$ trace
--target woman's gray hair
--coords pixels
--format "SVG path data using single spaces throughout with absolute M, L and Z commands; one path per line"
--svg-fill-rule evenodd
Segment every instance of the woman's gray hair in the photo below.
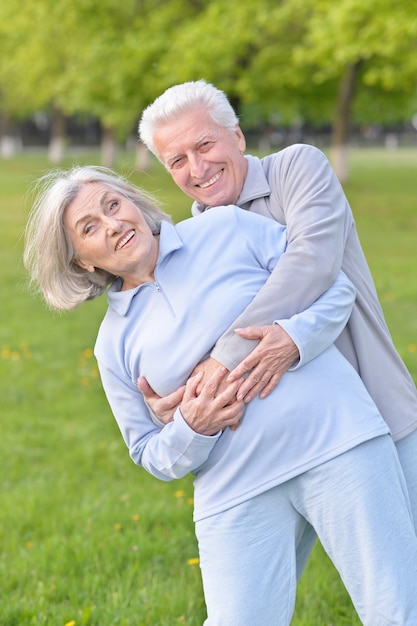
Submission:
M 97 268 L 92 274 L 75 263 L 72 242 L 64 226 L 64 215 L 67 208 L 76 197 L 84 185 L 97 182 L 105 184 L 131 201 L 140 209 L 153 234 L 159 234 L 161 221 L 172 221 L 171 217 L 159 208 L 156 201 L 151 195 L 135 186 L 126 179 L 107 168 L 94 166 L 77 166 L 67 171 L 57 170 L 48 173 L 37 181 L 35 188 L 38 194 L 28 218 L 25 234 L 24 264 L 30 274 L 30 285 L 40 292 L 50 308 L 61 311 L 67 311 L 77 307 L 85 301 L 100 296 L 116 276 Z
M 199 106 L 205 108 L 216 125 L 234 132 L 239 124 L 238 118 L 225 93 L 204 80 L 198 80 L 175 85 L 169 88 L 144 110 L 138 127 L 140 139 L 157 158 L 162 161 L 154 144 L 154 136 L 160 126 L 172 121 L 183 113 Z

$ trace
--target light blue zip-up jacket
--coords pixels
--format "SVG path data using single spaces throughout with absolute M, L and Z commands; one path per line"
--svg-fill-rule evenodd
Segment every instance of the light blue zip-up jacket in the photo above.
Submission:
M 348 317 L 354 300 L 354 289 L 342 274 L 335 284 L 305 312 L 278 321 L 299 346 L 302 361 L 291 371 L 286 373 L 275 390 L 265 399 L 256 398 L 248 404 L 241 425 L 234 432 L 228 428 L 214 436 L 199 435 L 189 427 L 177 409 L 173 421 L 162 428 L 153 419 L 136 386 L 137 376 L 144 375 L 158 395 L 166 395 L 184 383 L 197 363 L 208 355 L 216 340 L 255 296 L 282 257 L 286 247 L 286 230 L 275 222 L 234 207 L 219 207 L 178 224 L 162 223 L 159 255 L 154 275 L 156 280 L 122 292 L 117 280 L 108 292 L 109 307 L 99 331 L 95 351 L 105 391 L 133 461 L 161 480 L 172 480 L 192 472 L 195 476 L 195 520 L 226 509 L 338 455 L 366 440 L 389 431 L 354 369 L 331 343 Z M 336 311 L 339 323 L 329 324 Z

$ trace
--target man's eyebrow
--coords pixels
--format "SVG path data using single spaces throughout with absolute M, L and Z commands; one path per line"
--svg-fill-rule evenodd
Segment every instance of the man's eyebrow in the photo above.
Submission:
M 218 136 L 214 133 L 207 133 L 202 136 L 196 139 L 192 144 L 193 148 L 197 148 L 201 143 L 208 139 L 213 140 Z M 166 156 L 166 163 L 169 163 L 175 160 L 183 155 L 183 153 L 179 152 L 174 154 Z
M 213 131 L 214 132 L 210 132 L 206 133 L 202 136 L 196 140 L 195 145 L 197 145 L 203 142 L 208 139 L 212 140 L 217 138 L 218 135 Z

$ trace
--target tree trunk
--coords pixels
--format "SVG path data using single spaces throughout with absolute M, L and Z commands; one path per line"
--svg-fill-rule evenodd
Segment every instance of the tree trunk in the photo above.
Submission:
M 18 137 L 16 126 L 8 116 L 0 113 L 0 157 L 5 158 L 11 158 L 16 154 L 21 144 Z
M 114 134 L 112 129 L 108 128 L 103 128 L 101 146 L 101 162 L 104 167 L 113 168 L 115 164 L 116 160 L 116 143 L 114 139 Z
M 48 158 L 49 162 L 56 164 L 61 162 L 64 156 L 65 151 L 66 129 L 66 119 L 64 115 L 60 110 L 53 108 L 51 115 L 51 133 L 48 151 Z
M 349 137 L 351 108 L 355 93 L 358 75 L 363 61 L 358 61 L 347 67 L 339 85 L 335 116 L 332 129 L 331 152 L 331 158 L 333 167 L 338 177 L 341 182 L 346 181 L 348 176 L 347 155 L 347 146 Z
M 148 172 L 150 168 L 150 160 L 151 154 L 147 147 L 142 142 L 138 141 L 135 147 L 135 168 L 140 171 Z

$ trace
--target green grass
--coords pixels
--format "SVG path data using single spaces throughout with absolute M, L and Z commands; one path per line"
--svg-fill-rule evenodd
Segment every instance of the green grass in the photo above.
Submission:
M 1 458 L 0 571 L 0 626 L 63 626 L 74 621 L 76 625 L 103 626 L 201 626 L 204 619 L 204 605 L 198 567 L 187 562 L 198 556 L 192 521 L 192 484 L 189 478 L 166 484 L 157 481 L 132 464 L 106 402 L 91 353 L 99 322 L 106 306 L 103 298 L 63 316 L 48 312 L 40 300 L 28 295 L 21 259 L 23 244 L 21 237 L 30 203 L 28 190 L 35 177 L 49 169 L 44 156 L 31 153 L 0 163 L 0 268 L 2 291 L 0 335 Z M 414 243 L 417 223 L 417 152 L 402 150 L 392 152 L 368 150 L 351 154 L 351 179 L 345 187 L 396 345 L 417 380 L 417 256 Z M 317 545 L 300 584 L 294 626 L 360 625 L 345 591 L 329 560 Z M 149 174 L 134 173 L 131 178 L 162 198 L 177 220 L 188 216 L 189 203 L 155 162 Z M 133 172 L 132 157 L 121 154 L 116 168 L 127 174 Z M 65 167 L 74 161 L 100 163 L 97 153 L 66 159 Z

